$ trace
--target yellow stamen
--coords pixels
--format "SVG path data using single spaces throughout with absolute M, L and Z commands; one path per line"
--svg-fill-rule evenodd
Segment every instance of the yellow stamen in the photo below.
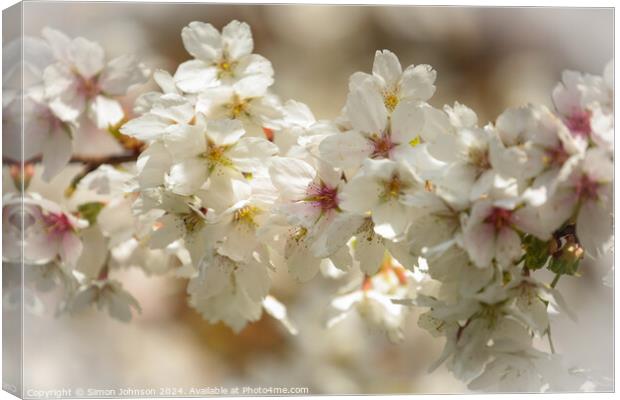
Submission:
M 414 147 L 418 146 L 421 142 L 421 139 L 419 135 L 417 136 L 409 142 L 410 146 Z
M 260 213 L 260 209 L 257 207 L 252 205 L 248 205 L 239 209 L 234 212 L 233 219 L 236 223 L 237 222 L 245 223 L 251 226 L 258 226 L 254 218 Z
M 399 102 L 399 98 L 394 94 L 392 93 L 388 93 L 384 95 L 384 104 L 389 111 L 391 112 L 395 109 Z

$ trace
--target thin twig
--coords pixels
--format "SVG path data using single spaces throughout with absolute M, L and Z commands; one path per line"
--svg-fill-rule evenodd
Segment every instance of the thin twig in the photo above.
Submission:
M 561 274 L 557 273 L 550 285 L 551 288 L 555 288 L 558 282 L 561 277 Z

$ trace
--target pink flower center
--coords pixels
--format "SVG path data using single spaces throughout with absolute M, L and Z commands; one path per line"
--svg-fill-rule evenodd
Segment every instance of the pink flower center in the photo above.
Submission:
M 391 136 L 389 133 L 384 133 L 379 136 L 375 134 L 370 137 L 370 140 L 373 146 L 373 150 L 371 156 L 373 158 L 389 158 L 390 151 L 396 146 L 396 143 L 392 143 Z
M 93 98 L 101 92 L 101 88 L 98 82 L 97 77 L 93 77 L 89 79 L 86 79 L 79 75 L 77 77 L 77 89 L 78 93 L 88 99 Z
M 566 125 L 569 129 L 574 135 L 579 136 L 586 138 L 590 137 L 591 131 L 591 127 L 590 123 L 591 113 L 587 110 L 575 109 L 570 116 L 566 117 L 564 121 Z
M 512 217 L 512 212 L 513 211 L 498 207 L 494 207 L 484 221 L 485 223 L 490 224 L 494 226 L 496 231 L 498 231 L 505 227 L 510 226 Z
M 569 159 L 569 155 L 564 148 L 562 144 L 560 144 L 554 148 L 550 148 L 546 150 L 546 152 L 544 160 L 547 165 L 561 166 Z
M 46 226 L 49 233 L 55 235 L 61 235 L 67 232 L 72 231 L 73 227 L 66 214 L 62 213 L 54 214 L 56 213 L 50 213 L 46 214 L 43 214 L 42 218 Z
M 309 185 L 307 193 L 308 193 L 308 197 L 305 200 L 310 202 L 317 207 L 324 211 L 327 211 L 338 208 L 338 189 L 334 187 L 329 186 L 323 182 L 317 183 L 313 183 Z
M 579 198 L 596 200 L 598 197 L 598 193 L 599 183 L 593 180 L 585 174 L 584 174 L 578 182 L 575 188 L 576 193 Z

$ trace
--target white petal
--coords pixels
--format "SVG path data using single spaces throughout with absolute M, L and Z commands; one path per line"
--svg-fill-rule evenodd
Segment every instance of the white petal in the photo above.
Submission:
M 356 130 L 369 134 L 374 133 L 380 134 L 386 129 L 388 113 L 384 105 L 384 101 L 382 96 L 373 86 L 372 82 L 367 81 L 356 89 L 350 92 L 347 98 L 346 111 L 347 115 L 353 126 Z
M 232 160 L 236 167 L 243 171 L 254 173 L 256 173 L 258 169 L 264 165 L 264 160 L 269 157 L 274 156 L 278 151 L 277 145 L 263 138 L 251 137 L 243 137 L 226 153 Z
M 151 105 L 150 113 L 159 117 L 169 120 L 169 122 L 188 123 L 194 118 L 194 106 L 183 96 L 173 93 L 160 95 L 155 102 Z
M 375 178 L 370 176 L 357 176 L 347 184 L 344 187 L 339 194 L 340 203 L 340 207 L 344 210 L 357 214 L 362 215 L 372 210 L 378 203 L 380 194 L 382 193 L 382 189 Z
M 176 161 L 180 161 L 190 157 L 195 157 L 199 156 L 205 152 L 207 148 L 206 139 L 202 127 L 194 125 L 189 125 L 179 124 L 177 125 L 169 125 L 165 132 L 164 142 L 168 151 L 173 159 Z
M 186 50 L 197 59 L 209 62 L 218 60 L 222 54 L 222 39 L 217 29 L 210 24 L 196 21 L 183 28 L 181 37 Z
M 126 123 L 120 128 L 120 132 L 125 135 L 132 136 L 139 140 L 144 141 L 155 140 L 164 134 L 170 125 L 170 121 L 155 115 L 147 114 L 131 120 Z
M 265 95 L 268 89 L 274 82 L 273 77 L 265 74 L 253 74 L 244 77 L 233 84 L 236 93 L 243 98 L 257 98 Z
M 71 43 L 71 39 L 60 31 L 46 27 L 42 31 L 42 35 L 46 40 L 50 46 L 53 54 L 56 60 L 63 61 L 68 60 L 68 54 L 67 56 L 68 49 Z
M 379 77 L 384 81 L 386 86 L 390 89 L 394 88 L 398 83 L 401 77 L 402 71 L 400 62 L 395 54 L 388 50 L 380 51 L 376 50 L 373 66 L 373 74 Z
M 497 234 L 497 238 L 495 244 L 496 247 L 495 252 L 495 257 L 498 263 L 503 266 L 510 266 L 513 261 L 517 260 L 520 256 L 522 251 L 521 248 L 521 241 L 518 234 L 511 229 L 504 228 Z
M 178 88 L 177 88 L 173 78 L 169 72 L 161 69 L 156 69 L 153 74 L 153 78 L 164 94 L 174 93 L 175 94 L 180 94 Z
M 207 136 L 217 145 L 222 146 L 227 146 L 236 143 L 245 133 L 242 123 L 237 120 L 220 120 L 210 121 L 207 123 L 206 132 Z
M 391 124 L 391 136 L 394 142 L 395 143 L 404 144 L 408 144 L 413 140 L 420 136 L 424 123 L 424 111 L 418 107 L 411 101 L 403 101 L 398 104 L 392 115 Z
M 248 295 L 253 301 L 261 301 L 268 293 L 271 282 L 267 268 L 263 265 L 253 262 L 248 264 L 247 264 L 237 270 L 236 275 L 237 281 L 239 285 Z
M 103 95 L 98 95 L 90 105 L 90 117 L 95 123 L 98 128 L 102 129 L 106 129 L 119 123 L 124 118 L 124 112 L 119 102 Z
M 72 154 L 73 146 L 69 132 L 68 132 L 61 128 L 54 131 L 43 140 L 42 147 L 43 152 L 42 157 L 42 162 L 44 167 L 44 171 L 42 176 L 43 180 L 48 182 L 54 177 L 68 164 Z
M 285 256 L 289 269 L 290 274 L 296 279 L 301 282 L 305 282 L 311 279 L 315 276 L 319 269 L 321 259 L 313 257 L 309 250 L 309 245 L 303 238 L 299 239 L 289 238 L 286 243 Z
M 584 202 L 581 207 L 577 218 L 576 231 L 579 241 L 587 252 L 594 257 L 600 256 L 609 244 L 612 233 L 612 223 L 613 219 L 612 214 L 611 197 L 597 201 L 589 200 Z
M 324 161 L 328 162 L 337 167 L 348 169 L 349 168 L 356 168 L 360 166 L 363 160 L 367 158 L 372 152 L 372 146 L 370 142 L 359 133 L 355 131 L 348 131 L 331 135 L 322 140 L 319 146 L 319 150 L 321 157 Z
M 90 227 L 81 232 L 81 238 L 84 244 L 84 247 L 76 264 L 76 270 L 84 274 L 91 279 L 96 279 L 105 263 L 108 255 L 108 249 L 106 240 L 97 226 Z
M 373 208 L 372 213 L 372 218 L 375 225 L 375 232 L 384 237 L 391 240 L 401 236 L 405 231 L 409 223 L 409 212 L 407 207 L 394 200 L 391 201 L 383 202 Z
M 301 200 L 305 194 L 309 184 L 315 179 L 316 172 L 312 166 L 302 160 L 290 158 L 279 157 L 275 157 L 269 160 L 269 172 L 273 183 L 280 193 L 283 198 L 293 200 Z
M 435 91 L 434 83 L 436 78 L 436 72 L 430 65 L 417 65 L 416 67 L 411 66 L 406 69 L 403 74 L 401 84 L 401 96 L 405 98 L 413 98 L 413 99 L 425 101 L 431 98 Z
M 104 68 L 104 50 L 99 44 L 80 37 L 73 39 L 69 47 L 67 55 L 70 61 L 75 67 L 82 77 L 89 79 L 99 73 Z
M 164 248 L 173 242 L 183 237 L 184 230 L 182 225 L 182 221 L 178 217 L 173 214 L 167 214 L 158 220 L 158 228 L 150 235 L 149 246 L 153 248 Z
M 43 76 L 45 87 L 45 96 L 49 98 L 59 97 L 69 91 L 73 90 L 76 84 L 75 76 L 71 71 L 70 67 L 65 64 L 58 63 L 48 66 L 44 71 Z
M 385 254 L 385 249 L 382 238 L 371 230 L 357 235 L 353 252 L 355 259 L 359 262 L 359 266 L 362 272 L 370 276 L 374 275 L 379 270 Z
M 489 267 L 494 256 L 495 250 L 495 236 L 494 227 L 488 224 L 482 223 L 478 223 L 466 229 L 464 233 L 464 241 L 466 249 L 476 266 L 482 268 Z
M 192 158 L 181 162 L 172 166 L 166 181 L 172 191 L 178 194 L 185 195 L 191 195 L 197 192 L 204 183 L 206 182 L 208 174 L 207 165 L 202 159 Z
M 82 251 L 83 245 L 81 241 L 75 233 L 69 232 L 64 234 L 62 238 L 62 242 L 59 250 L 60 256 L 62 260 L 71 266 L 75 265 Z
M 209 88 L 215 87 L 218 84 L 217 71 L 216 67 L 210 65 L 200 60 L 191 60 L 180 64 L 174 76 L 174 80 L 177 86 L 182 90 L 188 93 L 197 93 Z
M 351 215 L 345 212 L 340 212 L 330 222 L 326 228 L 320 230 L 319 235 L 311 247 L 311 250 L 314 256 L 322 258 L 327 258 L 342 248 L 356 232 L 364 221 L 364 217 Z
M 117 96 L 126 94 L 128 89 L 133 85 L 145 82 L 147 74 L 145 70 L 139 66 L 135 56 L 131 55 L 123 55 L 111 60 L 107 65 L 99 79 L 103 91 L 106 95 Z
M 237 59 L 243 56 L 252 53 L 253 47 L 253 40 L 250 26 L 246 23 L 233 20 L 222 29 L 222 40 L 228 52 L 229 56 L 233 59 Z

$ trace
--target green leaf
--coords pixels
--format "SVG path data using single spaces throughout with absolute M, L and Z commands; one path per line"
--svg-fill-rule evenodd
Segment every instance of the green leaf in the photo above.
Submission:
M 81 217 L 87 220 L 91 226 L 95 224 L 97 220 L 98 215 L 102 209 L 106 205 L 101 202 L 88 202 L 78 206 L 78 211 Z

